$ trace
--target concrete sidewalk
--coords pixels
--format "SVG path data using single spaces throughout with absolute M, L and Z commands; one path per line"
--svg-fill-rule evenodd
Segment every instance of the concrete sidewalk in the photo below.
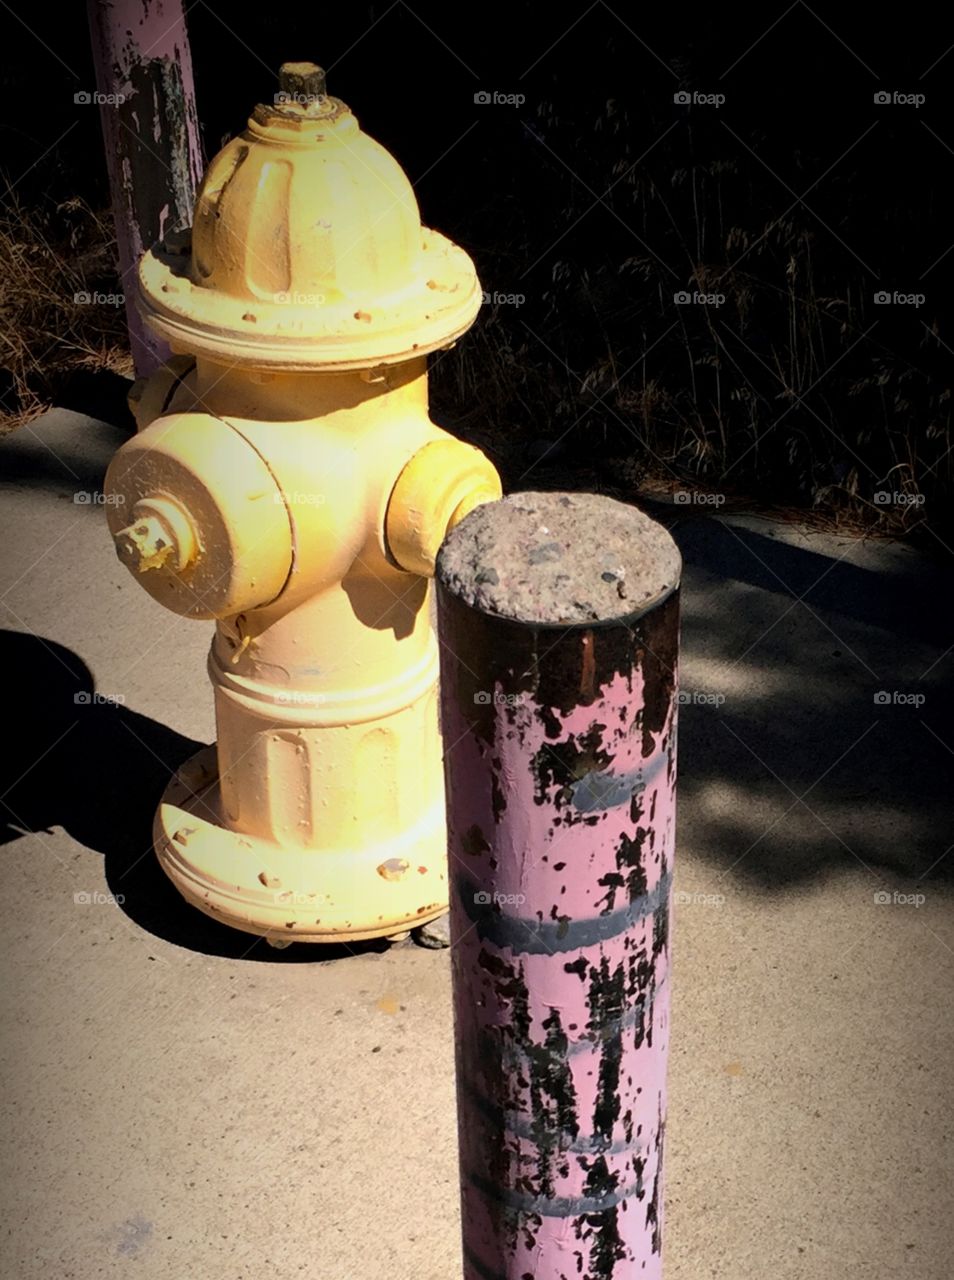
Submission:
M 2 949 L 2 1177 L 6 1215 L 0 1273 L 26 1280 L 57 1274 L 65 1280 L 252 1280 L 270 1274 L 321 1280 L 451 1280 L 460 1275 L 448 955 L 405 946 L 385 951 L 275 950 L 217 926 L 182 903 L 158 870 L 148 844 L 153 805 L 169 771 L 214 732 L 205 664 L 210 625 L 173 618 L 139 590 L 113 555 L 102 507 L 73 498 L 95 493 L 121 432 L 57 410 L 1 445 L 4 637 L 10 757 L 4 767 L 5 838 Z M 952 1158 L 954 899 L 950 779 L 954 743 L 948 625 L 951 570 L 898 545 L 826 537 L 749 518 L 713 518 L 679 507 L 673 530 L 685 556 L 674 1002 L 666 1193 L 667 1280 L 896 1280 L 949 1280 L 954 1234 Z M 104 699 L 77 706 L 75 688 L 95 688 Z

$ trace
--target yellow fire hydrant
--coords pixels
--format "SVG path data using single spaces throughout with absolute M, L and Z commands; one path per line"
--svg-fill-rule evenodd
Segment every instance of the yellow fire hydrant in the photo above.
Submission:
M 257 105 L 245 133 L 229 142 L 210 165 L 197 197 L 193 229 L 172 235 L 143 256 L 138 296 L 145 318 L 176 354 L 132 398 L 140 432 L 117 452 L 106 477 L 110 526 L 118 554 L 152 597 L 180 616 L 217 620 L 208 666 L 215 696 L 217 743 L 189 760 L 170 781 L 155 819 L 155 842 L 161 865 L 187 900 L 216 918 L 275 943 L 394 937 L 444 914 L 447 898 L 443 785 L 436 695 L 437 647 L 427 607 L 435 555 L 446 533 L 475 505 L 501 496 L 498 475 L 483 454 L 436 427 L 428 417 L 426 356 L 450 345 L 472 324 L 482 300 L 469 255 L 421 222 L 413 189 L 394 157 L 364 133 L 345 104 L 326 94 L 320 67 L 286 63 L 274 105 Z

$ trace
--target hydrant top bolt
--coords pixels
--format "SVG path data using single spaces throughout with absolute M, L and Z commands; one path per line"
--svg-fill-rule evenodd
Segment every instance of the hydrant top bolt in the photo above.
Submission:
M 312 62 L 303 61 L 282 63 L 279 73 L 279 83 L 281 92 L 288 96 L 292 101 L 301 102 L 312 100 L 320 100 L 326 96 L 326 74 L 323 68 Z
M 350 117 L 351 113 L 346 104 L 328 95 L 325 70 L 311 61 L 282 63 L 279 73 L 280 91 L 275 95 L 274 104 L 260 105 L 255 109 L 254 120 L 267 127 L 280 122 L 284 128 L 306 126 L 320 121 L 328 123 L 340 117 Z

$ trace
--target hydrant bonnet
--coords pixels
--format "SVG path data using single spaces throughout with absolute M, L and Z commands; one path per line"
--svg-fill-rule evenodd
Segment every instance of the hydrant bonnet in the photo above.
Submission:
M 312 63 L 285 63 L 275 104 L 256 106 L 245 133 L 229 142 L 211 163 L 198 193 L 192 231 L 173 233 L 143 256 L 139 279 L 139 305 L 151 326 L 177 350 L 270 369 L 339 371 L 401 362 L 451 344 L 472 324 L 482 301 L 475 266 L 466 252 L 435 231 L 422 227 L 413 188 L 393 156 L 361 130 L 349 107 L 324 92 L 324 73 Z

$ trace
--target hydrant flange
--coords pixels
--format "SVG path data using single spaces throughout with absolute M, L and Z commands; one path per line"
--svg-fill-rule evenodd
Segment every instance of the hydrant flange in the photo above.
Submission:
M 154 842 L 163 869 L 186 900 L 215 920 L 268 939 L 314 943 L 355 942 L 393 935 L 430 922 L 447 910 L 446 858 L 443 801 L 398 843 L 345 850 L 310 861 L 269 841 L 234 832 L 213 816 L 221 812 L 222 802 L 215 747 L 208 747 L 187 762 L 166 788 L 154 822 Z M 353 893 L 356 885 L 362 886 L 359 898 Z

